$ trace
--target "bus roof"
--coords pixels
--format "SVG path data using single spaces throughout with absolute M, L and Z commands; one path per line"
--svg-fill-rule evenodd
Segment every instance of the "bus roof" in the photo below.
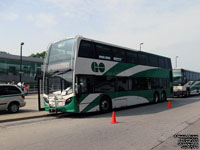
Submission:
M 200 72 L 192 71 L 187 69 L 181 68 L 174 68 L 173 71 L 186 71 L 194 73 L 196 73 L 200 74 Z

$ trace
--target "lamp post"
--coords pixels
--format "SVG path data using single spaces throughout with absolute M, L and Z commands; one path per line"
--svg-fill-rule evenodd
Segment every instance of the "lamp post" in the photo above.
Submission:
M 175 68 L 177 68 L 177 62 L 178 56 L 176 56 L 175 59 Z
M 19 71 L 20 75 L 20 82 L 21 84 L 22 72 L 22 47 L 24 44 L 25 43 L 21 42 L 20 47 L 20 73 Z
M 141 45 L 145 44 L 144 43 L 140 43 L 140 52 L 141 50 Z

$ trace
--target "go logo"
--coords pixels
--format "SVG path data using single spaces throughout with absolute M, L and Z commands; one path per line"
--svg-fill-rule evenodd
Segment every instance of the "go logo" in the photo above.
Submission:
M 103 63 L 99 63 L 99 66 L 98 63 L 94 62 L 91 64 L 91 68 L 93 72 L 101 72 L 101 73 L 105 71 L 105 65 Z

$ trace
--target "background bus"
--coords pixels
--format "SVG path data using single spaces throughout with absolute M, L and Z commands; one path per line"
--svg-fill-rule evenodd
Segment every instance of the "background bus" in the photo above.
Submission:
M 76 113 L 98 111 L 106 112 L 114 108 L 124 107 L 142 103 L 164 101 L 173 95 L 172 73 L 171 62 L 169 58 L 156 55 L 119 46 L 77 36 L 77 37 L 60 41 L 53 44 L 48 48 L 48 53 L 47 53 L 44 65 L 44 95 L 43 93 L 45 110 L 49 111 L 72 112 Z
M 199 94 L 200 92 L 200 73 L 192 71 L 191 71 L 184 69 L 173 69 L 173 81 L 174 86 L 173 88 L 174 92 L 174 96 L 190 96 L 192 94 Z

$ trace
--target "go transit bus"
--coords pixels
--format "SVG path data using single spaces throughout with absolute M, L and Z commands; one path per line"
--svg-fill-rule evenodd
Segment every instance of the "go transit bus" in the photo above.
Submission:
M 51 112 L 66 112 L 81 113 L 97 111 L 107 112 L 113 109 L 137 104 L 164 101 L 169 97 L 173 96 L 172 70 L 171 61 L 169 58 L 141 51 L 138 51 L 131 49 L 86 38 L 79 36 L 75 36 L 77 37 L 64 40 L 62 40 L 50 45 L 47 52 L 44 64 L 44 72 L 43 76 L 44 92 L 43 96 L 44 100 L 45 110 Z
M 174 86 L 173 88 L 174 92 L 174 96 L 189 96 L 193 94 L 200 94 L 200 73 L 192 71 L 191 71 L 184 69 L 173 69 L 173 81 Z

